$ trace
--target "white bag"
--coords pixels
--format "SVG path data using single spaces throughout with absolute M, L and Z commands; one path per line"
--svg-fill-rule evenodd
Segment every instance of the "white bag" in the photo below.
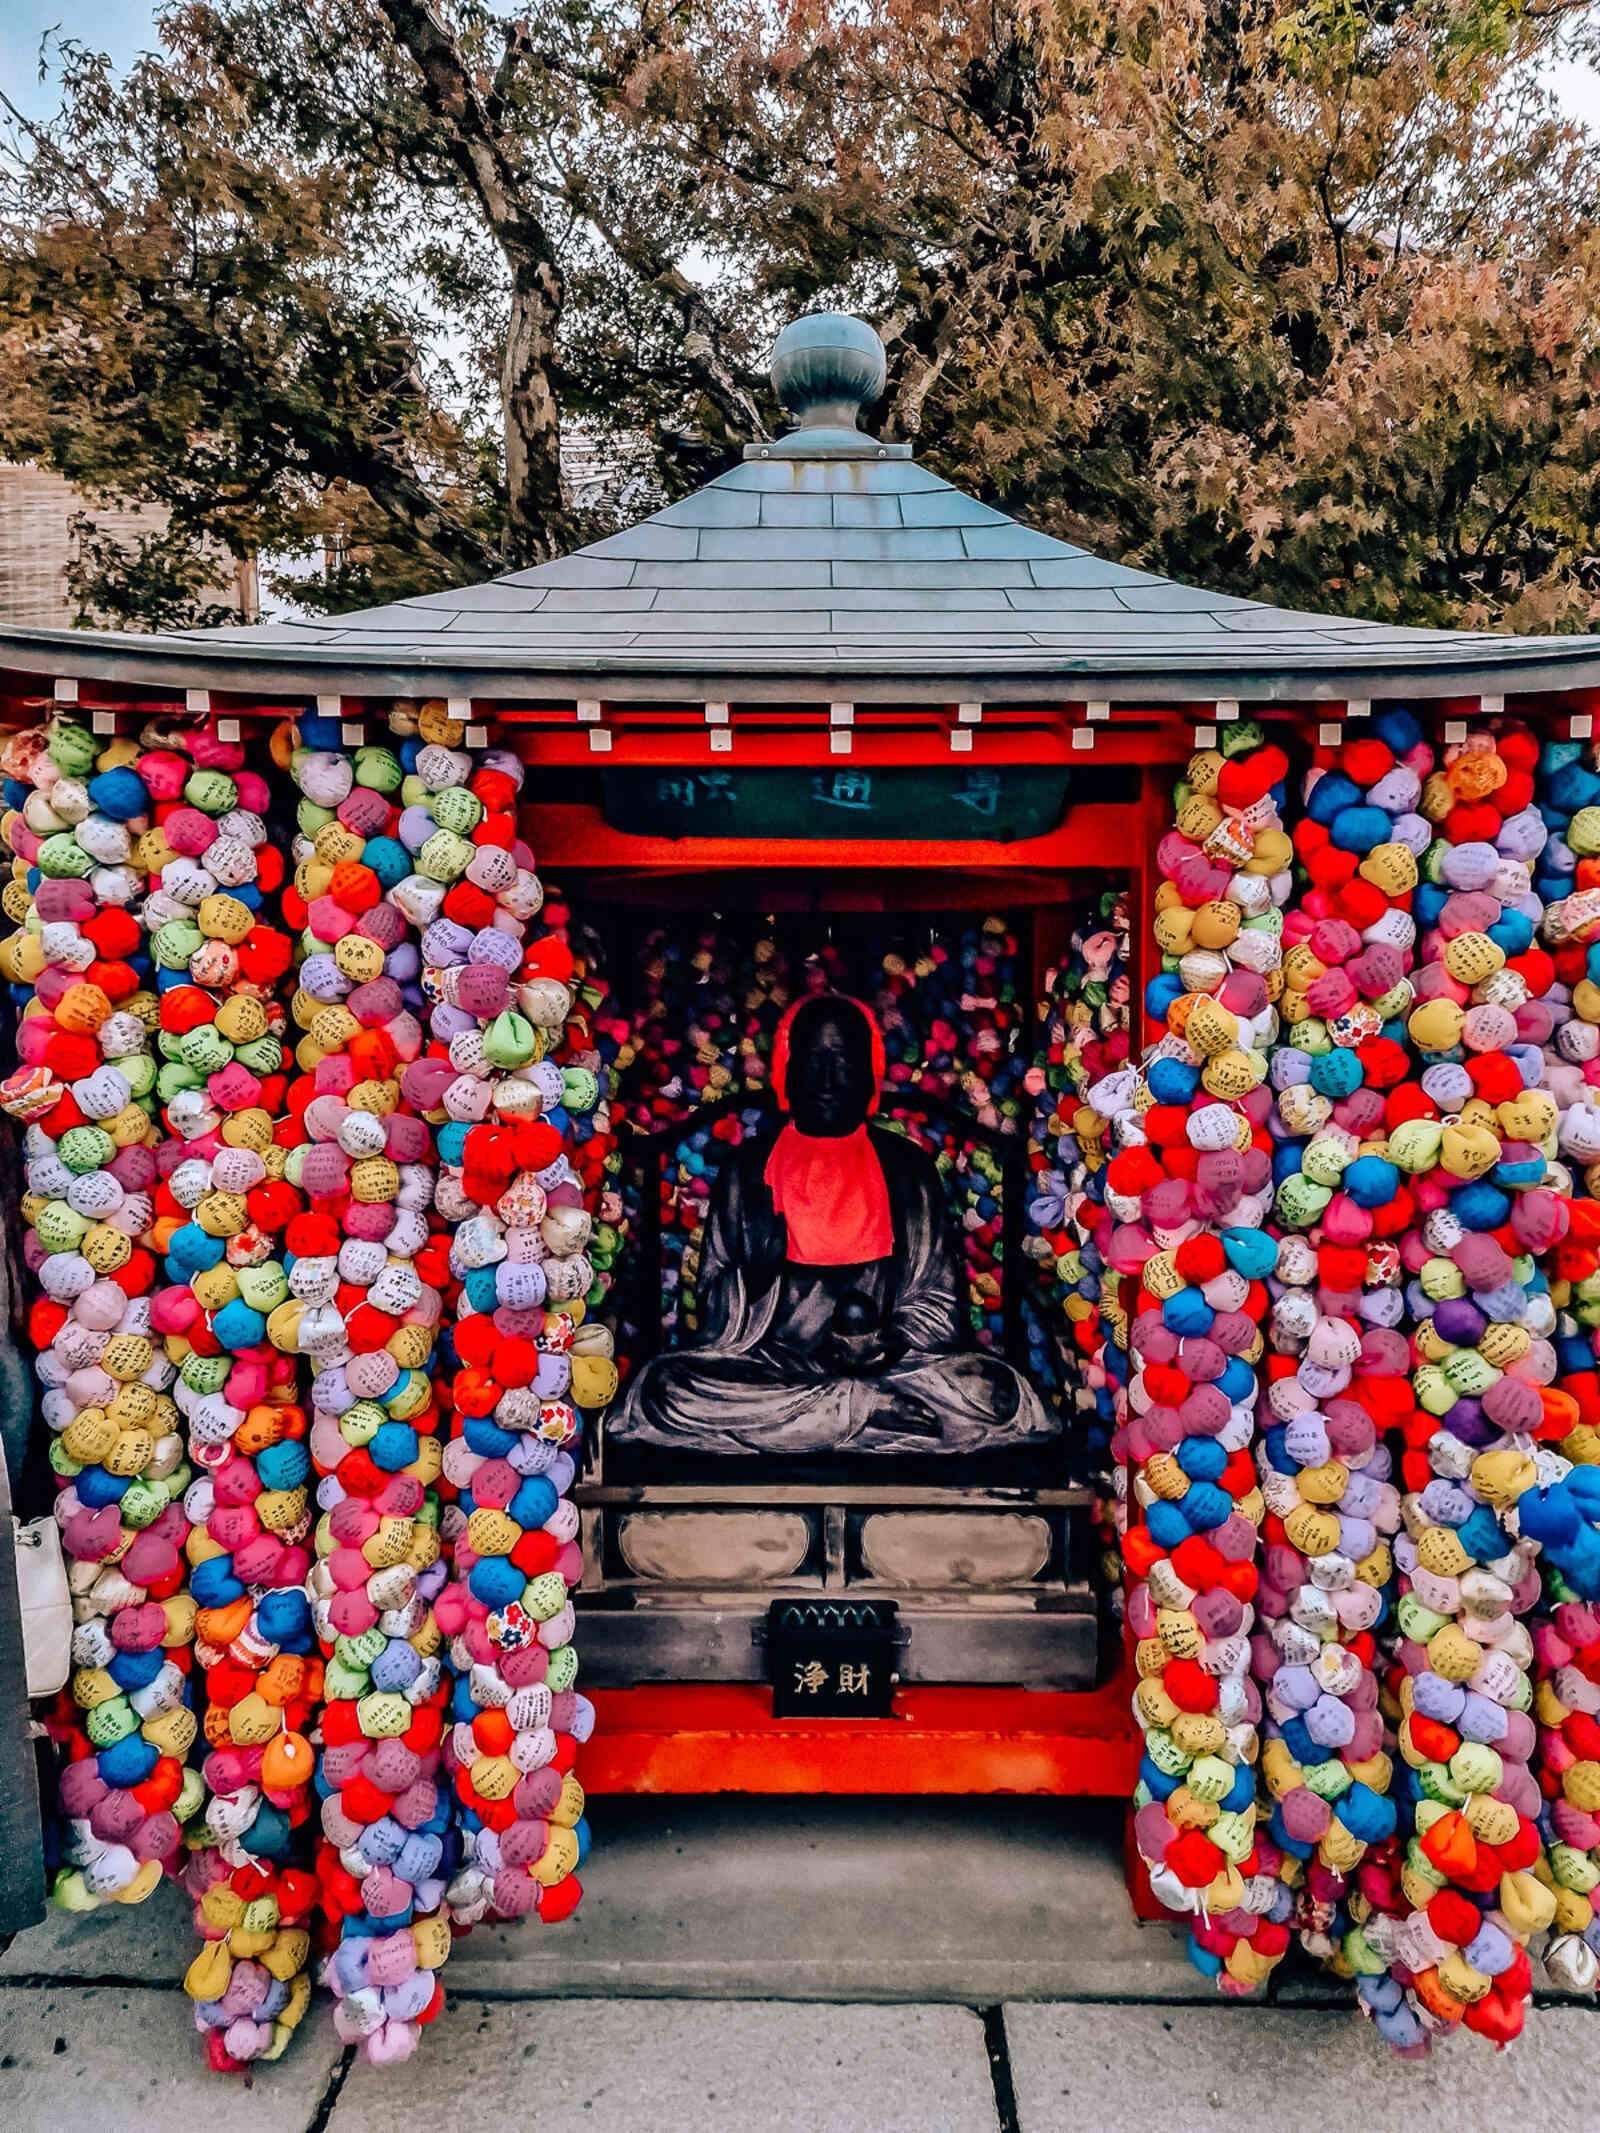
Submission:
M 13 1518 L 17 1586 L 19 1595 L 27 1693 L 32 1698 L 52 1696 L 65 1686 L 71 1670 L 72 1612 L 70 1593 L 58 1528 L 48 1515 L 27 1523 Z

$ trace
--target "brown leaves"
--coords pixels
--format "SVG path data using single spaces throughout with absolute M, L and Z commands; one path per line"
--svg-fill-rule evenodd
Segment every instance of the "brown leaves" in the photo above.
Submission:
M 1512 0 L 1017 0 L 679 0 L 669 8 L 536 0 L 514 26 L 480 0 L 435 0 L 434 94 L 390 27 L 419 17 L 409 0 L 193 0 L 164 18 L 171 55 L 121 83 L 85 54 L 72 60 L 66 117 L 43 144 L 20 142 L 0 178 L 0 447 L 37 453 L 94 489 L 157 500 L 194 543 L 291 550 L 335 537 L 366 560 L 336 599 L 465 578 L 569 536 L 568 506 L 552 476 L 558 414 L 647 456 L 646 484 L 674 493 L 723 466 L 766 409 L 760 367 L 774 331 L 794 309 L 839 302 L 883 321 L 892 364 L 885 414 L 949 477 L 1048 528 L 1175 574 L 1281 600 L 1416 620 L 1587 627 L 1600 490 L 1596 151 L 1552 112 L 1533 79 L 1553 27 Z M 150 612 L 168 612 L 184 581 L 165 558 L 150 570 Z M 536 257 L 538 320 L 514 296 L 517 250 Z M 117 596 L 138 614 L 136 557 Z

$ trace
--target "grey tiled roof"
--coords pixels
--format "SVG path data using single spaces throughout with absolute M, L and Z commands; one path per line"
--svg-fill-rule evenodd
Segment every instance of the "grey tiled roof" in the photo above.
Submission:
M 343 616 L 149 637 L 0 631 L 0 663 L 57 671 L 279 687 L 298 669 L 311 686 L 511 694 L 541 682 L 619 694 L 684 695 L 749 679 L 774 695 L 787 677 L 813 695 L 871 680 L 879 694 L 991 693 L 1177 697 L 1228 694 L 1255 699 L 1600 685 L 1600 638 L 1525 638 L 1401 627 L 1288 610 L 1151 576 L 1042 534 L 967 496 L 909 457 L 875 457 L 865 438 L 856 457 L 752 456 L 707 486 L 628 529 L 544 566 Z

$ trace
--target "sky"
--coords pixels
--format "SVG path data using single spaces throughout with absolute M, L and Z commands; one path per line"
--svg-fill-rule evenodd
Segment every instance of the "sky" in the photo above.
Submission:
M 36 79 L 40 38 L 53 27 L 64 27 L 84 43 L 106 51 L 124 64 L 140 50 L 154 45 L 151 0 L 77 0 L 75 5 L 64 4 L 64 0 L 0 0 L 0 90 L 25 111 L 35 114 L 53 107 L 53 99 Z

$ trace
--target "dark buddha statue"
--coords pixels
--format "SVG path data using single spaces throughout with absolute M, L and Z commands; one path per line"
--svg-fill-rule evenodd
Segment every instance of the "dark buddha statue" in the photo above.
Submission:
M 788 1122 L 741 1145 L 723 1166 L 713 1191 L 701 1248 L 698 1333 L 694 1346 L 658 1356 L 640 1368 L 606 1426 L 613 1439 L 724 1454 L 874 1452 L 969 1453 L 1052 1437 L 1059 1428 L 1032 1387 L 1005 1360 L 973 1348 L 967 1333 L 965 1282 L 934 1158 L 906 1138 L 869 1124 L 882 1074 L 882 1039 L 867 1009 L 840 995 L 810 997 L 786 1016 L 774 1054 L 773 1085 Z

